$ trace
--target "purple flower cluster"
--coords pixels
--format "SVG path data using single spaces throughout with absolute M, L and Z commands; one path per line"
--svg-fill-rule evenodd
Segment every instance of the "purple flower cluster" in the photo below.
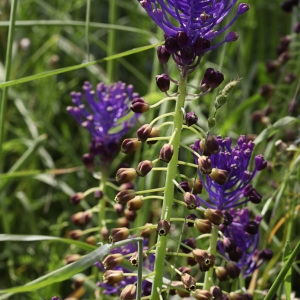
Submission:
M 251 182 L 258 172 L 266 167 L 267 163 L 261 155 L 258 155 L 254 158 L 255 166 L 252 172 L 248 170 L 249 165 L 253 150 L 255 144 L 251 141 L 247 142 L 246 137 L 241 135 L 237 142 L 237 146 L 231 147 L 232 140 L 228 137 L 223 139 L 219 136 L 217 136 L 215 141 L 216 143 L 215 150 L 209 157 L 210 168 L 214 170 L 211 173 L 207 172 L 206 174 L 200 171 L 198 173 L 204 189 L 208 192 L 209 198 L 207 201 L 197 195 L 196 196 L 199 203 L 209 208 L 224 210 L 237 207 L 248 202 L 259 203 L 261 202 L 262 197 L 254 188 L 251 184 Z M 197 141 L 190 147 L 195 151 L 202 155 L 206 155 L 201 147 L 201 141 Z M 198 156 L 195 160 L 198 161 Z
M 238 17 L 248 11 L 249 7 L 246 3 L 239 4 L 237 11 L 232 20 L 222 27 L 217 30 L 216 28 L 231 11 L 237 0 L 147 0 L 138 0 L 151 18 L 155 21 L 157 25 L 163 29 L 166 39 L 166 49 L 173 57 L 176 63 L 180 65 L 188 65 L 194 62 L 196 56 L 201 57 L 204 53 L 217 47 L 226 42 L 236 41 L 238 35 L 233 32 L 229 32 L 223 41 L 211 47 L 210 41 L 225 31 L 235 22 Z
M 261 250 L 258 249 L 259 233 L 259 228 L 261 217 L 257 216 L 253 221 L 250 220 L 248 207 L 241 209 L 231 209 L 227 212 L 232 216 L 232 222 L 222 224 L 220 227 L 225 237 L 223 241 L 218 241 L 218 248 L 222 255 L 228 260 L 235 261 L 237 266 L 239 267 L 244 277 L 252 274 L 254 270 L 260 267 L 264 261 L 271 259 L 273 254 L 271 250 L 267 249 Z
M 76 92 L 71 92 L 72 101 L 74 106 L 67 107 L 67 111 L 71 114 L 80 125 L 88 130 L 92 137 L 89 154 L 91 159 L 95 156 L 99 156 L 103 160 L 109 161 L 118 149 L 118 145 L 121 139 L 124 135 L 134 124 L 138 114 L 130 115 L 132 114 L 129 109 L 131 102 L 138 94 L 133 92 L 133 86 L 120 82 L 109 85 L 105 85 L 104 83 L 99 83 L 95 92 L 92 88 L 92 85 L 88 82 L 84 82 L 83 89 L 87 105 L 84 103 L 82 93 Z
M 98 286 L 102 288 L 105 295 L 120 295 L 121 291 L 129 284 L 135 284 L 137 281 L 137 277 L 133 276 L 124 276 L 124 279 L 117 284 L 113 285 L 108 284 L 104 282 L 98 282 Z M 127 257 L 134 253 L 138 250 L 136 243 L 130 243 L 118 248 L 112 249 L 110 253 L 113 254 L 119 253 Z M 154 260 L 154 255 L 151 253 L 143 263 L 143 267 L 153 272 Z M 151 294 L 152 285 L 149 281 L 145 280 L 142 283 L 142 296 L 147 296 Z M 118 266 L 112 269 L 115 270 L 119 270 L 125 273 L 132 273 L 132 271 L 126 269 L 121 266 Z M 105 271 L 103 264 L 100 261 L 95 264 L 101 272 Z M 144 245 L 147 245 L 148 241 L 146 238 L 144 241 Z M 146 250 L 148 246 L 144 246 L 144 250 Z

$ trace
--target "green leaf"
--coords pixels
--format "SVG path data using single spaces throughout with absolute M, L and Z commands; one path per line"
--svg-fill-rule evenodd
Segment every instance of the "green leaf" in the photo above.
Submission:
M 289 269 L 285 276 L 284 281 L 285 290 L 286 300 L 290 300 L 291 291 L 291 284 L 292 268 L 289 268 Z M 284 265 L 286 264 L 291 255 L 292 250 L 290 245 L 289 240 L 286 244 L 284 251 L 284 256 L 283 261 L 284 259 Z

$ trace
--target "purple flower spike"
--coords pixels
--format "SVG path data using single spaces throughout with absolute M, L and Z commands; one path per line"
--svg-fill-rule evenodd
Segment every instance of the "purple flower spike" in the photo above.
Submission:
M 103 160 L 109 161 L 116 152 L 118 148 L 118 144 L 124 135 L 134 124 L 138 115 L 134 113 L 131 117 L 129 108 L 132 100 L 138 96 L 138 94 L 133 92 L 133 86 L 120 82 L 115 83 L 111 85 L 106 85 L 103 83 L 99 83 L 95 92 L 92 88 L 92 85 L 88 82 L 84 82 L 83 89 L 87 105 L 83 102 L 83 97 L 81 93 L 72 92 L 71 95 L 72 101 L 74 106 L 67 107 L 67 111 L 71 114 L 80 125 L 88 130 L 92 136 L 90 147 L 90 155 L 93 157 L 98 155 Z
M 250 172 L 248 169 L 254 146 L 252 141 L 247 142 L 245 136 L 240 136 L 237 142 L 238 145 L 231 147 L 231 139 L 227 137 L 223 139 L 218 135 L 215 140 L 219 143 L 219 148 L 217 152 L 210 155 L 209 158 L 211 162 L 212 172 L 210 173 L 204 173 L 199 170 L 198 173 L 204 189 L 209 193 L 209 200 L 205 200 L 197 195 L 196 196 L 199 202 L 209 208 L 223 210 L 238 207 L 247 202 L 260 203 L 262 198 L 262 197 L 250 183 L 257 173 L 266 167 L 266 163 L 261 155 L 256 156 L 254 170 Z M 190 147 L 195 151 L 202 155 L 201 142 L 197 141 Z M 226 180 L 221 181 L 222 174 L 226 174 Z M 196 163 L 199 163 L 197 156 L 195 158 Z
M 164 31 L 166 39 L 166 48 L 172 55 L 178 66 L 194 64 L 197 56 L 200 57 L 206 52 L 217 47 L 228 40 L 225 40 L 217 45 L 211 46 L 210 41 L 220 34 L 227 30 L 236 20 L 238 16 L 244 14 L 249 8 L 248 4 L 243 3 L 239 5 L 235 15 L 231 21 L 221 27 L 217 27 L 230 12 L 238 0 L 148 0 L 138 0 L 148 14 L 157 24 Z

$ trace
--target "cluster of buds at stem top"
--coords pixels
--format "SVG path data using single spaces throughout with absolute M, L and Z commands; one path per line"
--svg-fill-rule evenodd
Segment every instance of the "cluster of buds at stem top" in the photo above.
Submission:
M 156 230 L 159 235 L 161 236 L 165 236 L 169 233 L 171 226 L 170 222 L 166 220 L 160 220 L 158 223 L 157 228 Z
M 160 75 L 156 75 L 156 83 L 159 89 L 163 92 L 167 92 L 169 90 L 170 86 L 170 78 L 167 74 L 164 74 Z
M 122 254 L 120 253 L 114 253 L 116 254 L 111 254 L 106 257 L 103 261 L 104 268 L 107 270 L 109 270 L 113 269 L 122 263 L 124 259 Z
M 123 240 L 127 239 L 129 236 L 129 229 L 125 227 L 120 227 L 122 228 L 116 228 L 112 229 L 111 234 L 109 237 L 109 241 L 112 243 L 114 243 Z
M 204 250 L 198 249 L 194 249 L 192 252 L 194 258 L 199 265 L 200 270 L 203 272 L 205 272 L 209 270 L 209 268 L 213 267 L 215 263 L 215 256 L 211 254 Z
M 126 286 L 122 291 L 120 295 L 120 300 L 132 300 L 136 299 L 136 286 L 134 284 L 130 284 Z
M 142 98 L 136 98 L 132 100 L 130 108 L 133 112 L 138 113 L 143 113 L 148 111 L 150 107 L 150 104 Z
M 169 163 L 172 158 L 174 152 L 174 148 L 173 145 L 169 144 L 165 144 L 161 149 L 160 152 L 159 159 L 164 162 Z
M 202 79 L 200 84 L 200 88 L 202 92 L 205 92 L 211 89 L 213 89 L 217 87 L 222 83 L 224 79 L 224 75 L 221 72 L 217 71 L 216 72 L 213 68 L 210 68 L 206 69 L 203 79 Z

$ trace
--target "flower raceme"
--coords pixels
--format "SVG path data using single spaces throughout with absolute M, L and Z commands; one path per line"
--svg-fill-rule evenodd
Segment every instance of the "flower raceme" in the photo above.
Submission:
M 92 162 L 95 156 L 99 156 L 103 160 L 110 160 L 118 149 L 118 145 L 121 139 L 124 135 L 134 124 L 138 115 L 130 113 L 129 108 L 132 100 L 138 96 L 138 94 L 133 92 L 133 86 L 120 82 L 109 85 L 103 83 L 99 83 L 95 92 L 92 88 L 92 85 L 88 82 L 84 82 L 83 89 L 87 105 L 84 103 L 82 93 L 76 92 L 72 92 L 71 95 L 72 101 L 74 106 L 67 107 L 67 111 L 71 114 L 80 125 L 88 130 L 92 137 L 89 154 L 86 154 L 90 157 L 85 157 L 86 161 L 90 158 Z
M 170 54 L 178 65 L 189 65 L 193 63 L 196 57 L 201 57 L 204 53 L 217 47 L 224 43 L 234 41 L 239 37 L 235 32 L 229 32 L 223 40 L 217 44 L 211 46 L 211 41 L 217 36 L 223 33 L 235 22 L 238 17 L 248 11 L 249 7 L 246 3 L 239 4 L 236 14 L 227 24 L 222 27 L 217 27 L 230 12 L 236 4 L 237 0 L 138 0 L 148 14 L 165 33 L 165 46 L 161 46 L 158 50 L 158 56 L 161 63 L 167 62 Z
M 256 165 L 251 173 L 248 169 L 254 146 L 252 141 L 247 142 L 245 136 L 240 136 L 236 146 L 231 147 L 232 140 L 228 137 L 223 139 L 219 136 L 215 139 L 209 135 L 205 146 L 198 140 L 190 147 L 201 155 L 199 159 L 198 155 L 195 159 L 199 166 L 198 173 L 204 189 L 209 193 L 209 200 L 205 200 L 197 195 L 196 196 L 198 203 L 203 205 L 209 208 L 221 210 L 226 210 L 240 206 L 245 203 L 249 202 L 257 203 L 261 202 L 262 197 L 251 184 L 251 182 L 258 172 L 266 167 L 267 163 L 261 155 L 257 155 L 254 159 Z

